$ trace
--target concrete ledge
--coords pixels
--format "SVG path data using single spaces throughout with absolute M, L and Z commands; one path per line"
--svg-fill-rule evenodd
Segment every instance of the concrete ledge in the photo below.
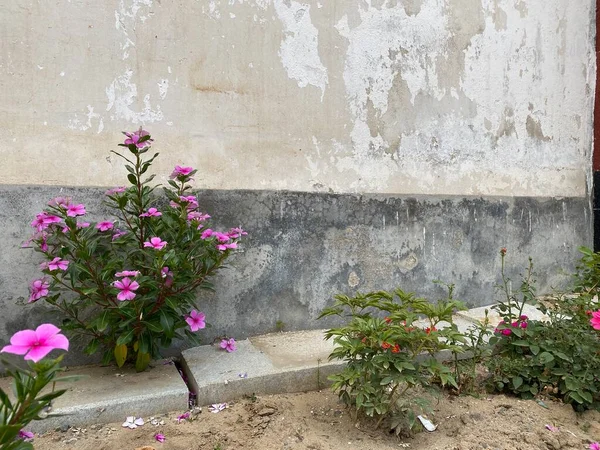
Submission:
M 316 390 L 330 384 L 326 377 L 338 371 L 344 364 L 340 362 L 329 362 L 328 357 L 333 349 L 333 343 L 324 340 L 324 330 L 314 330 L 286 333 L 277 333 L 261 336 L 238 342 L 238 350 L 233 353 L 227 353 L 215 346 L 209 345 L 183 351 L 182 366 L 191 390 L 197 394 L 197 402 L 202 405 L 230 401 L 247 395 L 287 393 Z M 247 378 L 241 378 L 239 374 L 246 374 Z
M 64 375 L 83 375 L 82 379 L 65 386 L 57 385 L 57 389 L 68 388 L 67 392 L 55 400 L 51 412 L 45 420 L 32 422 L 28 428 L 33 431 L 39 433 L 62 426 L 80 426 L 92 424 L 124 421 L 127 416 L 134 415 L 144 417 L 177 410 L 188 410 L 189 392 L 176 367 L 172 364 L 165 365 L 163 361 L 157 361 L 153 367 L 145 372 L 137 373 L 132 368 L 100 367 L 94 366 L 70 368 Z M 11 379 L 0 379 L 0 387 L 7 392 L 12 392 Z

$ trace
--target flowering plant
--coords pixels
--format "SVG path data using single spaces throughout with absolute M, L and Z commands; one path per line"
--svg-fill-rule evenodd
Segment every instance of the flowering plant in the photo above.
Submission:
M 40 392 L 51 383 L 65 381 L 76 377 L 65 377 L 59 378 L 61 356 L 55 359 L 41 360 L 54 349 L 68 350 L 69 342 L 65 336 L 60 333 L 60 329 L 50 324 L 42 324 L 35 330 L 23 330 L 16 333 L 10 338 L 10 345 L 4 346 L 0 352 L 21 355 L 29 362 L 29 370 L 14 367 L 4 361 L 2 362 L 10 368 L 6 370 L 8 376 L 13 377 L 13 399 L 0 388 L 0 448 L 7 450 L 21 450 L 34 449 L 30 442 L 34 434 L 24 429 L 30 421 L 42 419 L 53 400 L 63 394 L 66 390 L 53 390 L 45 395 Z
M 464 309 L 462 303 L 452 298 L 452 288 L 449 287 L 449 297 L 434 304 L 398 289 L 392 293 L 381 291 L 357 295 L 353 298 L 337 294 L 335 304 L 321 313 L 320 318 L 334 315 L 345 317 L 349 314 L 351 320 L 341 327 L 327 330 L 326 339 L 333 338 L 335 347 L 329 358 L 348 362 L 341 373 L 328 377 L 333 383 L 333 388 L 344 402 L 368 417 L 378 417 L 378 425 L 387 419 L 389 427 L 399 434 L 409 434 L 416 428 L 418 411 L 428 410 L 427 399 L 419 394 L 425 389 L 432 388 L 434 382 L 458 387 L 450 369 L 435 358 L 436 354 L 445 349 L 457 352 L 461 351 L 461 347 L 451 343 L 464 342 L 464 338 L 452 322 L 452 313 L 458 309 Z M 447 322 L 443 328 L 441 322 Z
M 198 289 L 211 289 L 209 278 L 219 269 L 246 232 L 237 227 L 225 232 L 214 231 L 208 224 L 209 215 L 200 211 L 197 197 L 190 192 L 195 169 L 176 165 L 164 190 L 169 205 L 159 203 L 155 190 L 150 184 L 154 177 L 145 175 L 158 154 L 147 156 L 153 140 L 148 132 L 141 130 L 127 134 L 123 146 L 130 154 L 113 152 L 126 162 L 128 186 L 106 190 L 106 205 L 114 211 L 115 217 L 95 223 L 85 221 L 86 207 L 70 198 L 56 198 L 31 222 L 37 233 L 30 240 L 46 260 L 40 266 L 45 276 L 32 282 L 29 303 L 43 299 L 64 313 L 64 329 L 87 340 L 86 353 L 93 354 L 101 346 L 104 350 L 103 364 L 114 360 L 119 367 L 129 360 L 134 361 L 137 371 L 145 370 L 151 358 L 158 357 L 160 348 L 168 347 L 175 338 L 198 342 L 196 332 L 206 326 L 204 313 L 197 311 L 196 294 Z
M 595 292 L 578 288 L 579 282 L 587 276 L 579 265 L 573 294 L 556 294 L 537 302 L 535 295 L 533 266 L 531 258 L 517 295 L 510 290 L 510 281 L 504 274 L 506 250 L 501 251 L 502 265 L 502 282 L 500 286 L 506 299 L 495 306 L 503 318 L 490 341 L 494 356 L 486 362 L 490 373 L 489 384 L 495 390 L 514 393 L 524 398 L 531 398 L 538 395 L 557 397 L 579 410 L 598 405 L 600 398 L 600 380 L 597 375 L 600 370 L 600 355 L 597 350 L 600 340 L 590 324 Z M 522 313 L 526 303 L 535 304 L 539 310 L 547 316 L 547 321 L 533 320 Z M 585 255 L 581 262 L 583 266 L 589 255 Z

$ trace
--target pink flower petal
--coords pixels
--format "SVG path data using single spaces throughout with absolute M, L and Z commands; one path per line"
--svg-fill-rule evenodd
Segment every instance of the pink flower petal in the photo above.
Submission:
M 40 345 L 32 348 L 31 349 L 24 358 L 26 360 L 31 360 L 36 363 L 46 356 L 49 353 L 54 349 L 50 346 L 44 346 Z

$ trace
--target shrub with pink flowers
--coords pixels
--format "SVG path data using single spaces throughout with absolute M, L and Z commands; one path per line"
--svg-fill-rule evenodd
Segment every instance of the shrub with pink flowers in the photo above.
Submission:
M 47 414 L 46 410 L 54 399 L 63 394 L 66 390 L 54 390 L 41 394 L 42 390 L 47 386 L 57 382 L 71 380 L 77 377 L 59 377 L 62 355 L 55 359 L 44 359 L 53 349 L 68 350 L 69 342 L 57 327 L 51 324 L 42 324 L 35 330 L 23 330 L 16 333 L 10 338 L 10 344 L 3 347 L 0 353 L 10 353 L 22 356 L 30 364 L 27 370 L 3 361 L 4 366 L 8 366 L 7 375 L 13 379 L 13 392 L 12 396 L 0 389 L 0 447 L 4 450 L 26 450 L 33 449 L 31 441 L 34 437 L 33 433 L 25 429 L 32 420 L 39 420 Z
M 591 279 L 600 273 L 594 266 L 600 259 L 600 255 L 582 248 L 584 254 L 575 277 L 575 285 L 569 294 L 556 294 L 541 301 L 536 300 L 533 266 L 531 259 L 519 289 L 513 292 L 510 281 L 504 273 L 506 250 L 501 251 L 502 265 L 502 282 L 500 286 L 505 298 L 496 307 L 503 320 L 495 330 L 495 334 L 490 340 L 495 355 L 486 362 L 490 373 L 489 384 L 494 390 L 513 393 L 525 398 L 532 398 L 539 395 L 552 396 L 572 405 L 577 411 L 600 405 L 600 355 L 598 351 L 600 341 L 598 333 L 594 330 L 596 322 L 593 311 L 599 278 Z M 523 313 L 526 304 L 534 305 L 548 317 L 545 321 L 533 320 Z
M 151 359 L 160 356 L 160 349 L 169 347 L 174 339 L 187 339 L 195 343 L 199 342 L 197 332 L 206 326 L 204 313 L 198 311 L 197 290 L 212 288 L 209 280 L 238 246 L 241 238 L 247 234 L 240 227 L 218 232 L 209 225 L 210 216 L 201 210 L 200 203 L 192 191 L 192 183 L 196 170 L 190 167 L 176 165 L 164 190 L 165 202 L 156 194 L 156 186 L 150 186 L 154 176 L 147 174 L 158 153 L 148 156 L 153 140 L 148 132 L 141 129 L 127 134 L 122 146 L 128 153 L 113 152 L 124 160 L 129 185 L 106 190 L 106 203 L 115 216 L 93 223 L 86 221 L 87 207 L 71 197 L 54 198 L 45 210 L 39 213 L 31 223 L 36 232 L 30 242 L 45 259 L 40 266 L 43 276 L 31 282 L 29 303 L 43 300 L 64 313 L 63 328 L 69 333 L 86 340 L 85 353 L 92 354 L 101 348 L 104 352 L 103 363 L 114 361 L 120 367 L 127 361 L 135 362 L 137 371 L 145 370 Z

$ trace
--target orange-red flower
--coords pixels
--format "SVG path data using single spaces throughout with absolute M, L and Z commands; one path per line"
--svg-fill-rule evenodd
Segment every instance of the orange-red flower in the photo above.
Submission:
M 384 341 L 381 345 L 382 348 L 387 350 L 388 349 L 391 347 L 391 343 L 390 345 L 389 343 Z
M 393 352 L 391 353 L 398 353 L 400 352 L 400 348 L 398 344 L 395 344 L 391 351 Z
M 429 334 L 434 331 L 437 331 L 437 329 L 434 325 L 433 327 L 427 327 L 425 330 L 426 334 Z

